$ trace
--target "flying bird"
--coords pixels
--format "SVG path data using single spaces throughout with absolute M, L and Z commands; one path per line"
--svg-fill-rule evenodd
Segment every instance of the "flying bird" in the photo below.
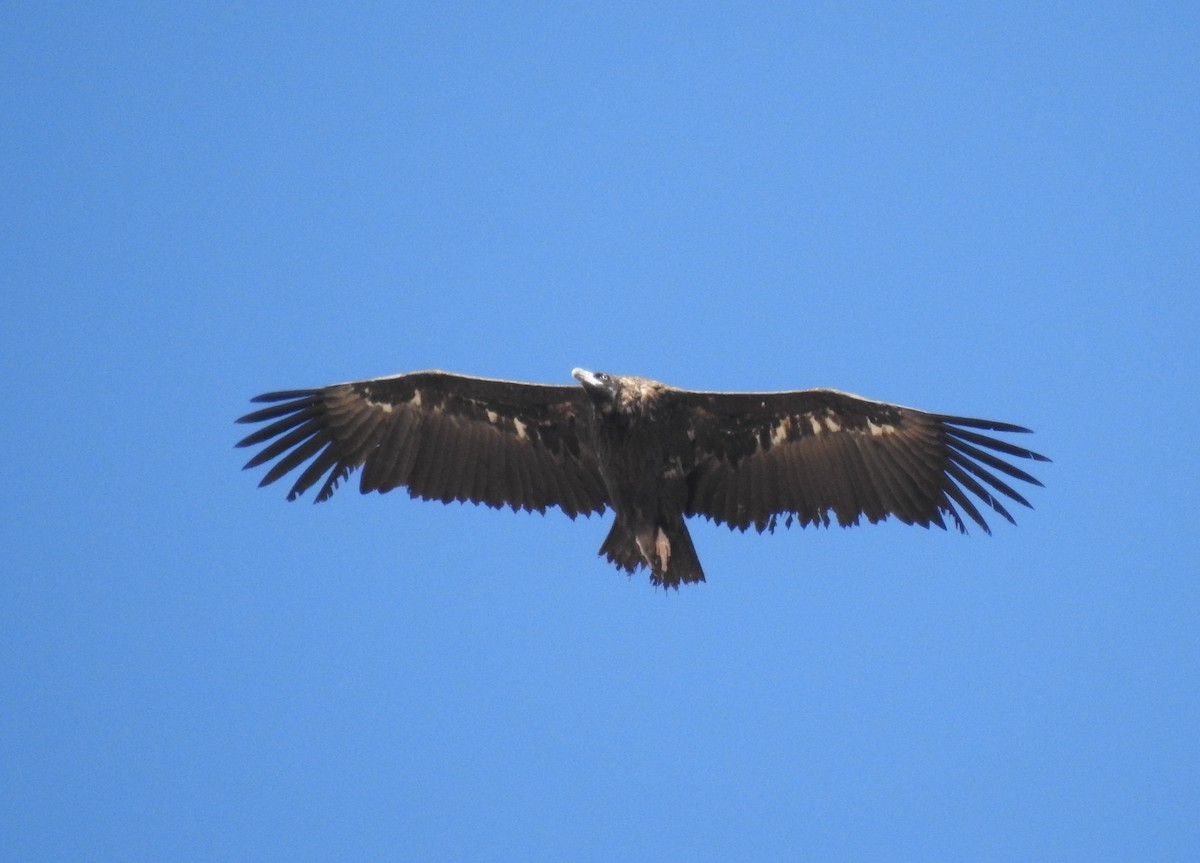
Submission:
M 616 518 L 598 553 L 629 574 L 646 567 L 654 584 L 672 587 L 705 580 L 685 519 L 699 515 L 739 530 L 775 531 L 776 526 L 877 523 L 891 516 L 906 524 L 967 530 L 962 514 L 990 534 L 977 502 L 1015 524 L 999 495 L 1030 508 L 1028 501 L 1001 476 L 1040 486 L 1041 482 L 1005 458 L 1049 461 L 1045 456 L 980 432 L 1026 433 L 1030 430 L 1006 423 L 926 412 L 829 389 L 776 392 L 711 392 L 677 389 L 651 379 L 574 369 L 579 386 L 534 384 L 429 371 L 260 395 L 252 401 L 270 405 L 240 418 L 238 423 L 268 423 L 240 441 L 237 447 L 265 446 L 244 465 L 249 469 L 274 461 L 259 484 L 265 487 L 304 465 L 286 497 L 292 501 L 319 482 L 315 502 L 327 500 L 344 479 L 361 467 L 360 491 L 384 493 L 403 486 L 415 498 L 542 512 L 556 506 L 572 518 L 613 509 Z

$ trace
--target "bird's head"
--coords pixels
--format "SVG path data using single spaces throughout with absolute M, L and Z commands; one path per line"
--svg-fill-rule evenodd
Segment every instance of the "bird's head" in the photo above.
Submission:
M 593 403 L 600 407 L 611 406 L 616 403 L 621 390 L 620 377 L 603 372 L 593 372 L 580 368 L 575 368 L 571 374 L 578 380 Z
M 618 375 L 602 372 L 593 372 L 577 368 L 571 373 L 581 384 L 596 409 L 607 415 L 637 416 L 646 417 L 653 415 L 658 398 L 669 388 L 658 382 L 646 378 Z

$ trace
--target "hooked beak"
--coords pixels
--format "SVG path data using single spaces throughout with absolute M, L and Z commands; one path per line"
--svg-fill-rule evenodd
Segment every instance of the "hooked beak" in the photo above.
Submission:
M 580 368 L 574 368 L 572 371 L 572 376 L 585 386 L 589 387 L 600 388 L 602 384 L 597 377 L 590 371 Z

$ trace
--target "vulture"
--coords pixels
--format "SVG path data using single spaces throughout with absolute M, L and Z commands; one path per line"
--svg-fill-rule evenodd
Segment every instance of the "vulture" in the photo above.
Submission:
M 778 526 L 877 523 L 891 516 L 905 524 L 967 530 L 964 516 L 989 534 L 982 508 L 1015 523 L 1004 499 L 1031 506 L 1009 481 L 1042 485 L 1012 460 L 1049 461 L 1046 457 L 987 433 L 1027 433 L 1029 429 L 1006 423 L 926 412 L 826 388 L 778 392 L 713 392 L 678 389 L 647 378 L 574 369 L 578 385 L 545 385 L 428 371 L 259 395 L 251 401 L 269 405 L 239 418 L 238 423 L 266 423 L 240 441 L 237 447 L 261 447 L 244 467 L 253 468 L 272 462 L 259 484 L 264 487 L 299 469 L 286 498 L 291 501 L 316 485 L 315 502 L 325 501 L 358 468 L 360 491 L 384 493 L 403 486 L 414 498 L 543 512 L 556 506 L 571 518 L 612 509 L 616 518 L 598 553 L 629 574 L 645 567 L 653 584 L 671 587 L 705 580 L 685 519 L 698 515 L 739 530 L 773 531 Z

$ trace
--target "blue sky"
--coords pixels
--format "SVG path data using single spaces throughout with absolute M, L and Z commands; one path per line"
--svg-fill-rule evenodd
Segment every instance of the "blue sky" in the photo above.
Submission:
M 8 420 L 0 616 L 0 830 L 9 860 L 1186 860 L 1200 849 L 1200 508 L 1196 499 L 1200 301 L 1200 16 L 1194 4 L 808 5 L 439 3 L 287 5 L 12 4 L 0 11 L 0 275 L 8 301 L 0 325 Z M 968 536 L 898 526 L 744 536 L 700 521 L 691 528 L 710 582 L 666 596 L 595 557 L 608 520 L 522 515 L 341 491 L 329 504 L 285 503 L 283 488 L 256 489 L 233 423 L 256 393 L 429 368 L 564 384 L 575 366 L 649 375 L 679 386 L 713 389 L 839 388 L 919 407 L 1030 425 L 1033 447 L 1053 457 L 1018 524 Z

